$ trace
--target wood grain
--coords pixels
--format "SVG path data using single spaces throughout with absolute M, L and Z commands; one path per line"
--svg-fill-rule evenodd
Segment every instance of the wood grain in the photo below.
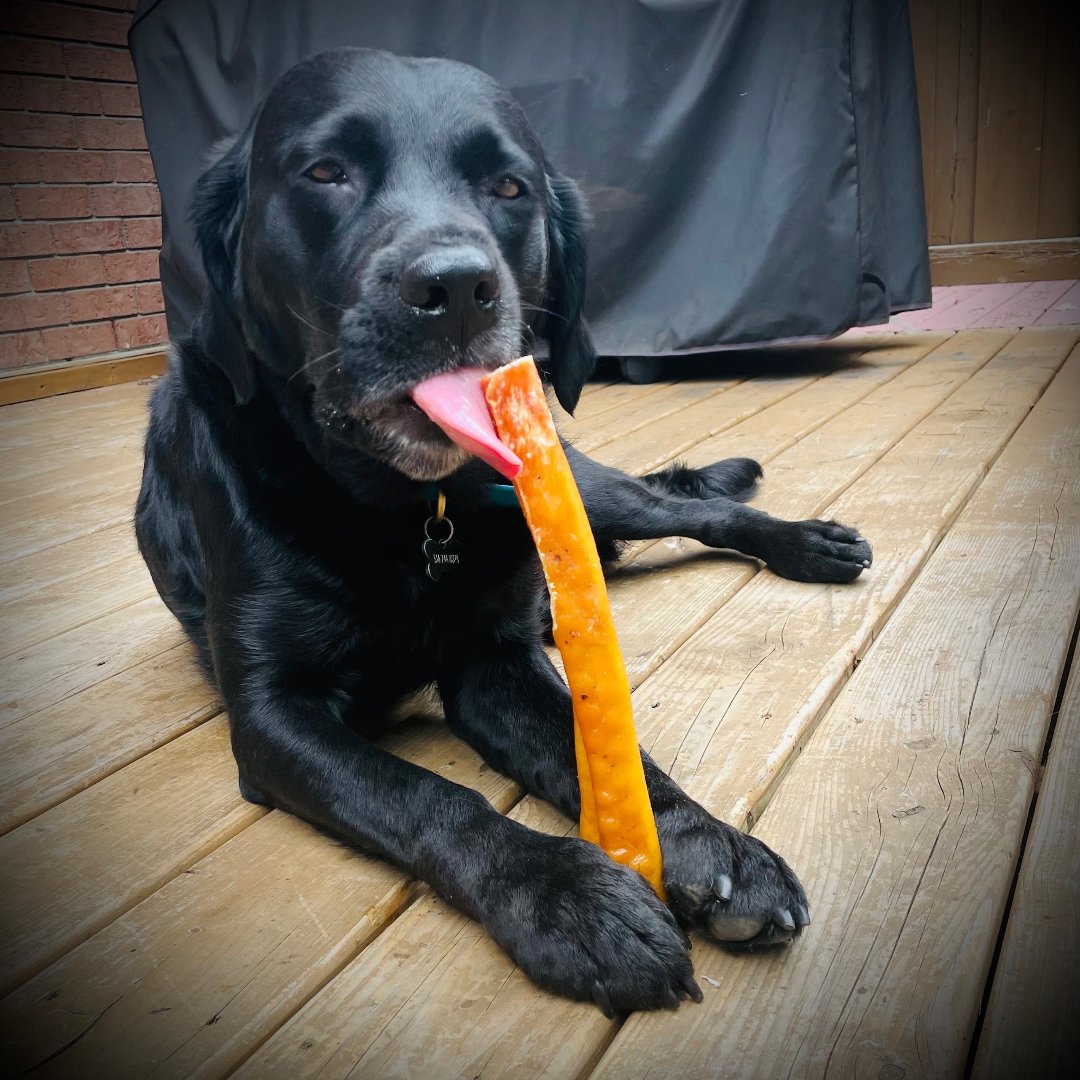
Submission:
M 721 1061 L 726 1074 L 743 1077 L 808 1076 L 961 1076 L 1018 850 L 1053 697 L 1079 602 L 1074 560 L 1080 557 L 1080 472 L 1077 461 L 1080 350 L 1076 352 L 1004 452 L 788 773 L 755 832 L 803 869 L 815 921 L 797 947 L 770 957 L 732 960 L 711 949 L 694 955 L 699 975 L 712 981 L 702 1009 L 682 1009 L 676 1017 L 635 1015 L 622 1029 L 592 1076 L 712 1076 Z
M 208 719 L 219 710 L 217 698 L 197 666 L 190 643 L 176 639 L 172 647 L 157 653 L 0 729 L 0 834 L 18 825 Z
M 15 1071 L 37 1067 L 39 1076 L 108 1075 L 111 1080 L 145 1075 L 184 1078 L 219 1076 L 229 1071 L 351 959 L 413 898 L 414 886 L 396 869 L 334 843 L 290 815 L 275 811 L 264 816 L 0 1002 L 0 1028 L 9 1034 L 8 1066 Z M 390 741 L 395 752 L 484 793 L 504 812 L 512 805 L 514 788 L 461 743 L 446 739 L 442 724 L 413 724 Z
M 1011 1080 L 1019 1076 L 1064 1077 L 1072 1074 L 1080 1051 L 1080 1027 L 1076 1025 L 1073 1004 L 1080 999 L 1080 971 L 1075 960 L 1080 954 L 1080 665 L 1074 655 L 1038 796 L 991 991 L 972 1074 L 975 1080 Z
M 531 987 L 489 940 L 438 904 L 417 908 L 385 932 L 372 955 L 364 954 L 344 971 L 254 1057 L 246 1075 L 415 1077 L 424 1061 L 440 1061 L 448 1076 L 518 1077 L 583 1075 L 615 1030 L 594 1008 L 557 999 Z M 811 589 L 760 574 L 634 694 L 638 727 L 643 744 L 691 793 L 713 808 L 745 802 L 767 752 L 787 732 L 774 716 L 820 712 L 850 670 L 855 651 L 864 652 L 879 619 L 905 585 L 896 574 L 884 579 L 872 598 L 856 589 Z M 439 956 L 421 958 L 419 970 L 399 966 L 372 990 L 367 989 L 384 956 L 412 953 L 415 940 L 439 941 Z M 1027 373 L 1039 363 L 1027 352 L 1007 361 L 982 390 L 982 397 L 1013 396 L 1011 368 Z M 923 519 L 942 493 L 936 485 L 909 509 L 913 520 L 929 532 L 935 523 Z M 514 810 L 556 829 L 558 819 L 528 797 Z M 987 439 L 974 439 L 968 465 L 991 459 L 997 447 Z M 872 501 L 875 490 L 886 504 L 892 487 L 875 481 L 869 470 L 861 497 Z M 889 417 L 883 399 L 872 410 L 888 438 Z M 976 338 L 968 339 L 968 375 L 986 361 L 971 355 Z M 916 429 L 917 455 L 928 454 L 927 436 Z M 462 994 L 464 964 L 478 976 Z M 945 406 L 957 420 L 970 400 Z M 1021 394 L 1014 399 L 1017 422 L 1026 411 Z M 1043 386 L 1062 357 L 1051 368 L 1043 364 Z M 628 1061 L 622 1075 L 640 1075 Z M 359 1020 L 355 1006 L 358 998 L 366 1003 Z M 1038 381 L 1032 376 L 1031 398 L 1038 396 Z M 458 1021 L 459 1009 L 467 1009 L 470 1020 Z M 1008 334 L 986 347 L 991 354 Z M 962 423 L 956 437 L 968 443 Z M 940 435 L 942 449 L 955 439 Z M 938 529 L 947 522 L 947 514 L 936 518 Z M 965 474 L 959 464 L 952 480 Z
M 221 715 L 1 838 L 0 861 L 6 869 L 0 891 L 0 993 L 12 988 L 78 944 L 265 813 L 265 809 L 244 802 L 239 794 L 226 721 Z

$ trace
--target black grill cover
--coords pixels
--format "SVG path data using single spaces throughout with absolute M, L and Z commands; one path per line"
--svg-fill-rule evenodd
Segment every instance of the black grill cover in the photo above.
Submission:
M 494 76 L 519 98 L 555 166 L 580 181 L 594 214 L 587 312 L 600 354 L 646 356 L 802 337 L 824 337 L 930 303 L 930 288 L 911 36 L 905 0 L 367 0 L 140 0 L 130 36 L 151 153 L 163 197 L 164 234 L 161 267 L 170 330 L 176 335 L 190 325 L 203 285 L 189 214 L 194 181 L 219 140 L 238 133 L 267 89 L 294 61 L 327 48 L 356 45 L 467 61 Z

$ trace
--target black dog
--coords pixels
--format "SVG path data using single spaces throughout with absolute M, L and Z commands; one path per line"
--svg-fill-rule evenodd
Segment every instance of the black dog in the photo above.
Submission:
M 139 544 L 159 591 L 194 642 L 228 709 L 241 790 L 247 799 L 285 809 L 417 876 L 481 923 L 533 980 L 556 993 L 594 1001 L 608 1013 L 676 1005 L 684 994 L 698 999 L 682 926 L 743 949 L 789 942 L 809 920 L 805 895 L 792 871 L 763 844 L 712 818 L 645 757 L 645 769 L 662 844 L 670 913 L 639 877 L 581 840 L 538 834 L 501 815 L 481 796 L 390 755 L 367 739 L 396 701 L 420 687 L 437 686 L 449 726 L 495 767 L 575 819 L 579 810 L 569 693 L 542 649 L 543 583 L 520 510 L 490 504 L 494 471 L 455 446 L 410 402 L 410 390 L 423 379 L 467 365 L 490 369 L 546 341 L 545 372 L 564 407 L 572 409 L 595 360 L 581 315 L 585 271 L 584 208 L 575 185 L 550 169 L 518 106 L 485 75 L 457 63 L 343 49 L 303 62 L 281 78 L 238 143 L 199 181 L 194 212 L 210 290 L 192 336 L 178 343 L 168 374 L 154 394 L 136 522 Z M 781 574 L 807 580 L 848 581 L 870 562 L 869 546 L 851 530 L 827 522 L 782 523 L 738 503 L 761 471 L 746 458 L 632 478 L 570 453 L 598 541 L 682 535 L 761 558 Z M 455 571 L 433 582 L 421 549 L 435 481 L 446 496 L 461 555 Z

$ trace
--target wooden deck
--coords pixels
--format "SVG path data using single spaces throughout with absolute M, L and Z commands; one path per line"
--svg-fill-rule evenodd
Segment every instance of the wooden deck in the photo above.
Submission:
M 0 1074 L 40 1077 L 467 1078 L 943 1077 L 1071 1076 L 1080 1042 L 1074 1011 L 1080 987 L 1080 676 L 1069 665 L 1080 599 L 1080 326 L 870 336 L 767 358 L 722 357 L 712 376 L 650 385 L 592 385 L 568 432 L 599 460 L 634 470 L 748 454 L 767 469 L 756 505 L 783 516 L 836 515 L 872 538 L 876 565 L 851 587 L 785 582 L 751 562 L 679 539 L 636 546 L 611 585 L 644 745 L 699 801 L 778 847 L 803 877 L 815 921 L 797 945 L 774 955 L 734 959 L 699 939 L 692 953 L 705 1004 L 611 1023 L 596 1009 L 537 991 L 475 925 L 384 864 L 350 853 L 288 815 L 245 804 L 238 795 L 224 717 L 137 557 L 130 529 L 148 387 L 131 383 L 0 409 L 0 610 L 3 695 L 0 743 Z M 397 752 L 481 791 L 502 810 L 538 828 L 566 832 L 572 825 L 493 772 L 430 718 L 405 723 L 389 741 Z

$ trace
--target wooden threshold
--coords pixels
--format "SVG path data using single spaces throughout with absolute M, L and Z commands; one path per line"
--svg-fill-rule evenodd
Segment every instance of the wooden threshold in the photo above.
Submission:
M 167 346 L 161 345 L 154 348 L 125 352 L 13 370 L 0 374 L 0 405 L 6 405 L 84 390 L 120 384 L 163 374 L 166 368 Z
M 1080 236 L 1056 239 L 1010 241 L 934 246 L 929 248 L 932 284 L 938 286 L 1075 279 L 1080 276 Z

